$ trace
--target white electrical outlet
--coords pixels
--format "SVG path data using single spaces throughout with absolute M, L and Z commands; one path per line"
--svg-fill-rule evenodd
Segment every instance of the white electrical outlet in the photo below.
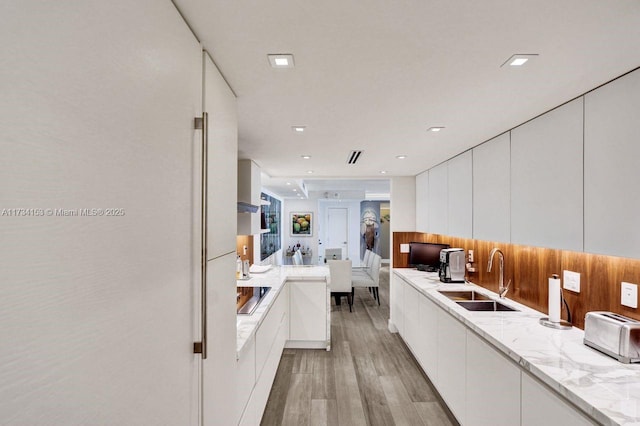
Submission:
M 622 282 L 621 289 L 621 304 L 633 308 L 637 308 L 638 306 L 637 299 L 638 301 L 638 292 L 637 285 L 632 283 Z
M 468 262 L 473 263 L 474 261 L 474 251 L 472 250 L 468 250 Z
M 576 272 L 565 270 L 563 272 L 563 288 L 574 292 L 579 293 L 580 291 L 580 273 Z
M 408 244 L 400 244 L 400 253 L 409 253 L 410 249 L 410 245 Z

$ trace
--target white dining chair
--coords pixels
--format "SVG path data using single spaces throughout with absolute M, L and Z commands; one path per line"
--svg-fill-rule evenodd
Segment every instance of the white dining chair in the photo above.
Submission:
M 340 305 L 340 298 L 346 296 L 349 306 L 350 313 L 352 310 L 353 301 L 352 294 L 352 277 L 351 270 L 352 264 L 351 260 L 330 260 L 327 261 L 330 271 L 330 287 L 331 295 L 335 297 L 336 305 Z

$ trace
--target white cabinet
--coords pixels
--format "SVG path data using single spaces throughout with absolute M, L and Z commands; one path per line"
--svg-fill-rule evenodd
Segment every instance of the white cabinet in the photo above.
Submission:
M 447 163 L 443 163 L 429 170 L 428 187 L 429 198 L 428 201 L 428 213 L 429 227 L 428 232 L 438 234 L 448 234 L 448 172 Z
M 466 327 L 443 310 L 439 309 L 437 321 L 437 389 L 451 411 L 461 424 L 465 424 L 465 406 L 466 372 L 465 368 L 466 362 Z
M 448 171 L 447 188 L 448 186 L 447 205 L 448 225 L 447 234 L 453 236 L 465 238 L 473 238 L 472 228 L 473 222 L 473 200 L 472 151 L 468 151 L 453 158 L 448 161 Z
M 234 405 L 235 386 L 236 344 L 237 340 L 236 317 L 236 306 L 228 301 L 234 301 L 237 293 L 237 285 L 234 266 L 236 258 L 235 253 L 230 253 L 207 262 L 207 298 L 208 358 L 202 361 L 202 385 L 204 394 L 203 417 L 208 420 L 204 424 L 213 424 L 212 419 L 225 423 L 230 422 L 232 413 L 228 408 Z M 219 383 L 226 383 L 224 387 L 220 387 Z
M 254 387 L 244 412 L 241 424 L 256 425 L 260 423 L 275 377 L 284 346 L 289 334 L 289 284 L 285 283 L 273 303 L 256 332 L 255 339 L 255 371 L 256 379 Z
M 415 356 L 417 356 L 416 351 L 420 337 L 421 325 L 419 321 L 419 301 L 422 296 L 414 287 L 402 281 L 402 285 L 404 285 L 404 302 L 403 306 L 404 318 L 404 324 L 402 336 L 404 340 Z
M 425 233 L 429 232 L 428 205 L 429 207 L 429 172 L 425 170 L 425 172 L 418 174 L 415 181 L 416 193 L 415 199 L 416 205 L 416 231 Z
M 209 129 L 208 148 L 208 196 L 209 204 L 207 212 L 208 232 L 208 258 L 211 259 L 226 253 L 235 252 L 236 248 L 236 228 L 229 225 L 230 219 L 235 217 L 237 209 L 236 205 L 237 181 L 228 177 L 237 175 L 237 122 L 236 99 L 209 56 L 204 53 L 204 68 L 205 72 L 204 87 L 204 96 L 205 110 L 208 114 Z
M 404 288 L 409 285 L 403 279 L 392 273 L 390 276 L 390 322 L 389 327 L 391 332 L 397 332 L 402 336 L 404 333 L 404 313 L 403 309 L 404 303 Z
M 255 342 L 255 334 L 245 344 L 238 356 L 236 367 L 236 398 L 235 405 L 236 421 L 233 423 L 238 423 L 243 415 L 248 405 L 256 380 L 256 372 L 255 363 L 256 359 Z M 228 409 L 229 406 L 222 407 L 222 411 L 211 411 L 211 415 L 205 415 L 204 424 L 223 424 L 218 422 L 218 416 Z M 249 409 L 244 420 L 245 424 L 254 423 L 255 413 Z M 216 382 L 215 385 L 233 395 L 232 390 L 227 391 L 227 387 L 230 383 L 221 382 Z M 224 387 L 220 385 L 224 383 Z
M 585 95 L 585 189 L 585 251 L 640 259 L 640 229 L 637 225 L 638 212 L 640 211 L 640 199 L 637 195 L 640 178 L 640 169 L 637 164 L 640 155 L 638 110 L 640 112 L 640 72 L 636 71 Z
M 472 426 L 499 425 L 510 426 L 520 424 L 520 380 L 521 372 L 518 366 L 506 358 L 474 333 L 468 329 L 467 334 L 466 381 L 466 425 Z
M 260 169 L 256 163 L 251 160 L 239 160 L 237 164 L 237 201 L 242 202 L 256 206 L 260 206 L 261 182 Z M 260 208 L 257 213 L 237 213 L 237 231 L 238 235 L 252 235 L 259 234 L 261 229 L 260 212 Z
M 419 299 L 419 335 L 416 350 L 416 357 L 422 368 L 434 385 L 438 387 L 437 376 L 437 350 L 438 314 L 439 308 L 425 296 L 421 295 Z
M 289 281 L 290 299 L 290 329 L 289 342 L 287 342 L 287 347 L 298 348 L 325 348 L 329 345 L 328 338 L 328 303 L 329 303 L 326 280 L 319 281 L 310 280 L 308 281 Z
M 553 425 L 574 426 L 581 426 L 595 424 L 592 420 L 589 419 L 576 409 L 564 401 L 558 396 L 535 379 L 523 372 L 522 375 L 522 387 L 521 391 L 522 409 L 521 426 L 528 426 Z M 500 408 L 504 408 L 501 403 Z
M 510 133 L 505 133 L 473 149 L 473 238 L 477 239 L 502 242 L 510 242 L 510 184 L 511 180 L 510 171 Z
M 579 98 L 545 114 L 511 131 L 511 243 L 579 251 L 583 249 L 583 98 Z

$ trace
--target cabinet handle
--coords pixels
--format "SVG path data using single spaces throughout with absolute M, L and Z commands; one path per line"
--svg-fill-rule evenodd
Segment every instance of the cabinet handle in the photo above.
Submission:
M 201 335 L 201 342 L 194 342 L 193 352 L 197 354 L 201 354 L 202 359 L 207 359 L 207 219 L 208 189 L 208 113 L 203 111 L 203 117 L 195 117 L 195 129 L 202 129 L 202 145 L 201 149 L 202 153 L 201 170 Z

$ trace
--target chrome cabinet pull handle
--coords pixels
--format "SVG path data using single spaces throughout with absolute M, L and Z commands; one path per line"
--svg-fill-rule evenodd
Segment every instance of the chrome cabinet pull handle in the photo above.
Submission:
M 194 342 L 193 352 L 197 354 L 201 354 L 202 359 L 207 359 L 207 214 L 208 190 L 208 113 L 203 111 L 203 117 L 195 117 L 195 129 L 202 129 L 202 145 L 201 149 L 202 153 L 201 170 L 201 332 L 202 334 L 200 342 Z

